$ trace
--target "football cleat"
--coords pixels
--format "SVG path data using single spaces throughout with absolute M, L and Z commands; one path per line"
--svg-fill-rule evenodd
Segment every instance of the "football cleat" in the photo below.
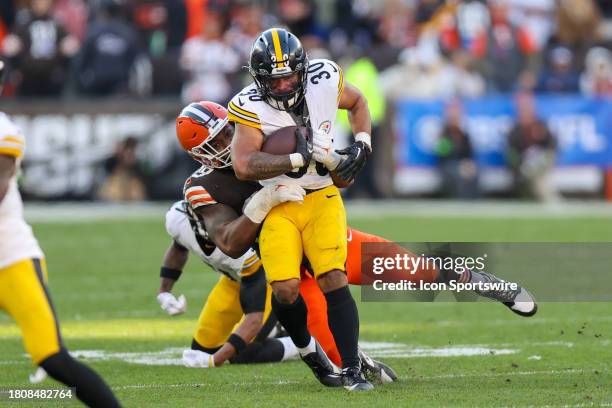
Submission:
M 342 386 L 341 376 L 335 372 L 333 365 L 318 343 L 316 341 L 316 351 L 300 357 L 310 368 L 320 383 L 328 387 L 338 387 Z
M 348 367 L 343 369 L 341 374 L 342 384 L 344 388 L 350 391 L 369 391 L 374 389 L 374 387 L 369 381 L 365 379 L 361 370 L 360 367 Z
M 496 300 L 502 303 L 515 313 L 519 315 L 527 317 L 535 315 L 537 311 L 537 305 L 534 297 L 524 288 L 517 284 L 517 289 L 513 290 L 487 290 L 487 291 L 475 289 L 474 291 L 481 296 Z M 489 273 L 479 272 L 489 283 L 500 283 L 505 281 Z
M 368 381 L 379 384 L 383 384 L 390 383 L 397 380 L 398 378 L 395 372 L 387 365 L 371 358 L 359 348 L 358 353 L 360 360 L 363 374 Z

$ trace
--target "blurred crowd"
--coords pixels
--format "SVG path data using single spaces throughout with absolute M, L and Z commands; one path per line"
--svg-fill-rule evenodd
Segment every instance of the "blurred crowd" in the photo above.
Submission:
M 554 165 L 555 139 L 539 119 L 533 106 L 532 93 L 578 93 L 589 96 L 612 95 L 612 0 L 35 0 L 0 0 L 0 57 L 10 68 L 3 96 L 16 98 L 49 97 L 60 98 L 133 97 L 179 97 L 184 102 L 207 99 L 225 103 L 251 79 L 244 68 L 255 36 L 270 26 L 284 26 L 300 37 L 311 58 L 332 58 L 340 63 L 349 82 L 358 84 L 368 99 L 379 146 L 360 183 L 349 194 L 378 197 L 390 195 L 388 176 L 392 173 L 393 139 L 388 118 L 393 114 L 393 102 L 403 98 L 434 98 L 448 100 L 444 129 L 440 135 L 437 151 L 446 194 L 469 199 L 478 196 L 478 174 L 468 136 L 463 128 L 460 98 L 502 92 L 516 95 L 518 118 L 508 138 L 508 162 L 515 178 L 516 190 L 547 201 L 557 199 L 548 179 Z M 346 117 L 338 121 L 348 129 Z
M 612 35 L 612 1 L 598 0 L 200 0 L 1 0 L 0 57 L 9 63 L 11 72 L 5 94 L 20 97 L 75 95 L 99 96 L 116 95 L 180 95 L 184 101 L 207 99 L 225 102 L 247 79 L 243 68 L 255 35 L 272 25 L 285 25 L 302 39 L 312 57 L 330 57 L 346 64 L 363 57 L 368 58 L 380 74 L 381 88 L 386 98 L 476 96 L 489 92 L 509 92 L 521 89 L 542 92 L 579 92 L 590 95 L 612 93 L 612 55 L 609 48 Z

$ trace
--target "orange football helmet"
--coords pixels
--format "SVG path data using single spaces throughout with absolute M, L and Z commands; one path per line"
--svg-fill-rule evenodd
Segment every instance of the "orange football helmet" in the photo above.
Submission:
M 210 168 L 224 168 L 231 166 L 230 145 L 234 129 L 228 122 L 228 113 L 224 107 L 214 102 L 202 101 L 190 104 L 183 109 L 176 119 L 176 134 L 179 142 L 183 149 L 197 161 Z

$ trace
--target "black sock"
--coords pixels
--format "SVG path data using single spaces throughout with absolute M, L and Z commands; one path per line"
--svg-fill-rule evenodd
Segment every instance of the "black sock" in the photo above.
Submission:
M 295 302 L 291 304 L 283 304 L 277 301 L 276 297 L 272 295 L 272 310 L 279 321 L 288 333 L 295 345 L 299 348 L 304 348 L 310 343 L 311 337 L 307 327 L 307 310 L 306 305 L 301 295 L 298 296 Z
M 266 338 L 263 342 L 255 341 L 249 343 L 247 347 L 237 355 L 230 360 L 232 364 L 244 364 L 261 363 L 278 362 L 282 361 L 284 354 L 284 345 L 280 340 L 273 338 Z
M 109 387 L 97 373 L 85 365 L 72 358 L 66 350 L 62 349 L 61 351 L 47 358 L 39 364 L 52 378 L 63 383 L 67 386 L 76 388 L 76 397 L 89 407 L 119 407 L 121 406 Z
M 328 324 L 341 357 L 343 368 L 359 366 L 358 347 L 359 325 L 359 318 L 356 304 L 347 285 L 343 287 L 324 294 L 328 305 L 327 306 Z

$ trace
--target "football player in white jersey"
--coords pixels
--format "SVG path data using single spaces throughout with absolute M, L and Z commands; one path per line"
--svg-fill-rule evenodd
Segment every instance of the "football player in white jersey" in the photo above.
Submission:
M 364 165 L 371 148 L 370 138 L 371 120 L 365 97 L 358 89 L 344 82 L 341 68 L 332 61 L 323 59 L 309 60 L 298 38 L 285 29 L 273 28 L 262 33 L 256 40 L 251 50 L 249 69 L 254 81 L 234 97 L 228 105 L 229 118 L 236 126 L 231 150 L 232 164 L 238 179 L 257 180 L 264 185 L 283 181 L 297 183 L 308 192 L 303 203 L 282 203 L 271 210 L 263 222 L 259 240 L 262 262 L 274 294 L 272 302 L 274 313 L 300 351 L 300 355 L 321 381 L 334 375 L 331 366 L 307 328 L 307 309 L 299 292 L 300 268 L 304 254 L 308 259 L 315 277 L 327 300 L 328 322 L 342 360 L 341 384 L 348 390 L 370 390 L 374 387 L 362 375 L 358 353 L 359 321 L 356 304 L 349 290 L 345 267 L 347 252 L 346 229 L 346 214 L 340 194 L 329 172 L 333 172 L 346 182 L 350 182 Z M 271 155 L 260 151 L 266 136 L 278 129 L 294 125 L 305 126 L 313 137 L 303 135 L 297 130 L 297 152 L 286 155 Z M 338 108 L 348 110 L 355 143 L 337 155 L 332 150 L 332 130 Z
M 47 287 L 47 273 L 44 256 L 30 227 L 23 218 L 23 206 L 16 180 L 19 165 L 25 149 L 25 140 L 20 130 L 6 114 L 0 112 L 0 308 L 6 312 L 16 321 L 22 332 L 25 348 L 35 364 L 42 368 L 52 377 L 70 387 L 76 387 L 76 396 L 85 404 L 92 407 L 119 407 L 119 403 L 108 386 L 97 373 L 70 356 L 62 341 L 59 325 Z M 1 92 L 4 63 L 0 60 L 0 90 Z

